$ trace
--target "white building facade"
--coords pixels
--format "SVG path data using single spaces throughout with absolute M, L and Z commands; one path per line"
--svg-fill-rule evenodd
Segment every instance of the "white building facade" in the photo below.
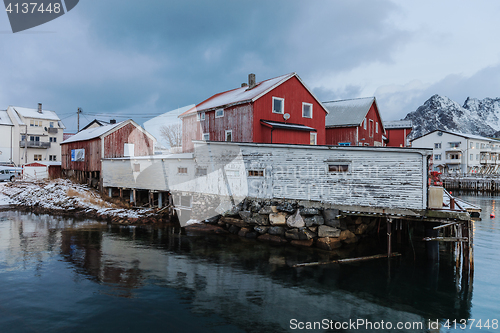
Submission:
M 445 174 L 496 174 L 500 173 L 500 140 L 471 134 L 466 134 L 440 130 L 436 130 L 412 140 L 412 147 L 421 148 L 433 148 L 433 157 L 432 162 L 434 171 L 439 171 Z
M 64 126 L 60 119 L 54 111 L 42 110 L 40 103 L 38 109 L 9 106 L 5 112 L 8 116 L 12 124 L 11 137 L 11 163 L 19 165 L 36 162 L 56 162 L 61 161 L 61 151 L 60 144 L 63 140 L 63 136 Z
M 10 118 L 5 110 L 1 110 L 0 113 L 0 165 L 5 164 L 9 164 L 13 163 L 12 158 L 13 160 L 13 132 L 14 126 Z

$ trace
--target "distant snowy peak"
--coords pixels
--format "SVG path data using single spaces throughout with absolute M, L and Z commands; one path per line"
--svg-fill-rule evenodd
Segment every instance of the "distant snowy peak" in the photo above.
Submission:
M 496 137 L 500 136 L 500 98 L 486 98 L 482 100 L 468 97 L 462 106 L 447 97 L 435 94 L 415 111 L 408 113 L 405 119 L 413 122 L 414 128 L 411 134 L 412 138 L 415 138 L 437 129 L 441 129 L 490 137 Z

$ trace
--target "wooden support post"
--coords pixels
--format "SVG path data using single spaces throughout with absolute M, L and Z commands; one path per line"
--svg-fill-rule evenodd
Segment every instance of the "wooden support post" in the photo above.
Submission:
M 121 187 L 119 190 L 119 194 L 120 198 L 123 198 L 123 190 Z
M 392 220 L 391 218 L 387 218 L 387 256 L 390 258 L 392 254 L 392 243 L 391 245 L 392 237 Z
M 129 194 L 129 203 L 132 205 L 134 202 L 134 196 L 133 191 L 134 190 L 130 189 Z
M 153 205 L 154 200 L 152 200 L 152 196 L 154 199 L 154 194 L 150 191 L 148 191 L 148 197 L 149 207 L 151 208 Z
M 137 199 L 136 190 L 134 189 L 132 190 L 133 204 L 135 206 L 137 206 Z
M 112 189 L 110 186 L 108 189 L 108 195 L 111 199 L 112 197 Z
M 163 204 L 162 200 L 163 200 L 162 192 L 159 192 L 158 195 L 158 208 L 161 209 L 163 205 L 161 204 Z

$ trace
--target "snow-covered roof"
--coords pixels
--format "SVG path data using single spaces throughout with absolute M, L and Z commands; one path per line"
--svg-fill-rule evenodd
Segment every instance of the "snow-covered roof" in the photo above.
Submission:
M 326 117 L 326 127 L 345 126 L 359 126 L 365 118 L 371 106 L 375 101 L 375 97 L 369 97 L 367 98 L 361 98 L 335 101 L 323 102 L 323 105 L 328 109 L 329 113 Z
M 60 121 L 60 119 L 54 111 L 44 110 L 42 110 L 42 113 L 39 113 L 37 109 L 27 108 L 14 106 L 10 106 L 10 108 L 14 109 L 19 115 L 25 118 L 31 118 L 40 119 L 51 120 Z
M 398 129 L 411 128 L 413 127 L 412 122 L 411 120 L 400 120 L 396 121 L 388 121 L 384 122 L 384 125 L 386 129 Z
M 0 125 L 13 125 L 13 124 L 6 110 L 0 110 Z
M 481 140 L 486 141 L 500 141 L 500 139 L 484 137 L 482 136 L 472 134 L 462 133 L 445 130 L 440 130 L 438 129 L 411 140 L 412 141 L 414 141 L 418 139 L 431 134 L 435 132 L 441 132 L 450 134 L 458 136 L 469 139 Z
M 91 128 L 84 130 L 81 131 L 62 142 L 62 144 L 79 141 L 84 141 L 93 139 L 99 137 L 109 131 L 113 129 L 123 123 L 124 122 L 119 122 L 115 124 L 106 125 L 99 127 Z
M 227 107 L 240 104 L 248 103 L 256 100 L 271 90 L 293 77 L 296 77 L 316 100 L 322 105 L 302 81 L 298 75 L 294 71 L 294 73 L 287 74 L 263 81 L 259 82 L 251 89 L 247 86 L 242 87 L 216 94 L 187 111 L 179 116 L 181 118 L 188 115 L 194 114 L 201 111 L 209 111 L 214 109 Z M 324 112 L 328 112 L 326 108 Z

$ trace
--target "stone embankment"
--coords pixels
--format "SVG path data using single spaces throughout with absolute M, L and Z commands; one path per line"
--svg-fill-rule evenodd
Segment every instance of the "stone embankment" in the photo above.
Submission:
M 193 230 L 204 230 L 216 233 L 231 233 L 247 239 L 255 239 L 274 243 L 308 247 L 314 246 L 326 250 L 334 250 L 346 245 L 357 243 L 363 237 L 376 230 L 378 224 L 378 218 L 356 217 L 347 216 L 342 218 L 338 209 L 325 209 L 320 206 L 302 207 L 299 202 L 287 201 L 266 201 L 246 199 L 233 210 L 203 221 L 205 225 L 194 225 L 187 227 Z

